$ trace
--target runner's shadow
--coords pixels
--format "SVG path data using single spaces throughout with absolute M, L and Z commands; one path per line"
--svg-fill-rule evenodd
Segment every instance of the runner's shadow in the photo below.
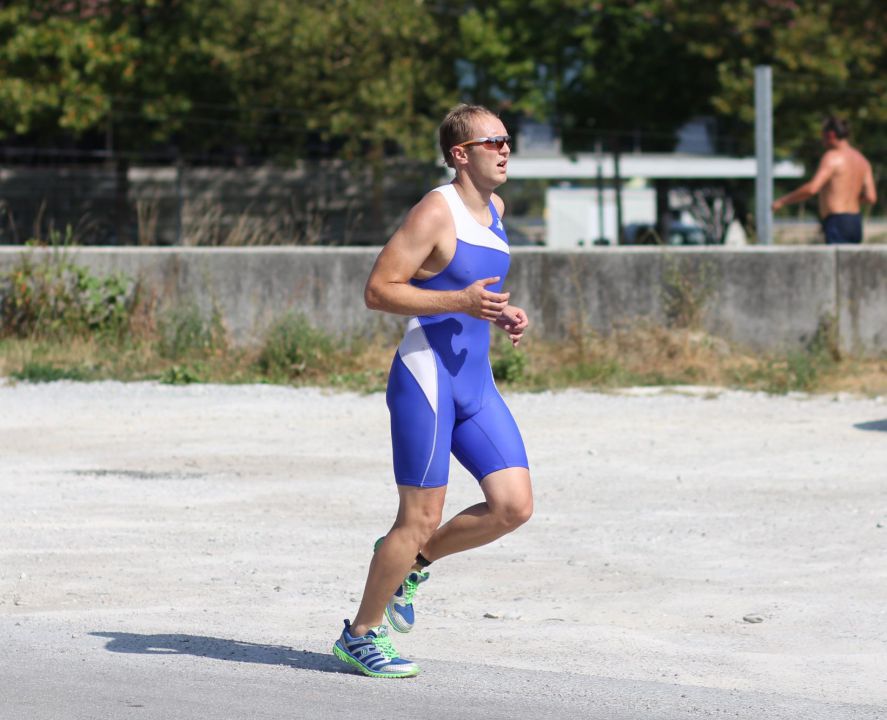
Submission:
M 109 638 L 105 648 L 112 652 L 157 655 L 188 655 L 237 662 L 288 666 L 298 669 L 337 673 L 350 672 L 330 654 L 324 654 L 277 645 L 267 645 L 220 638 L 182 634 L 154 634 L 148 635 L 114 632 L 92 632 L 93 636 Z
M 887 419 L 881 420 L 859 423 L 854 424 L 854 428 L 862 430 L 887 432 Z

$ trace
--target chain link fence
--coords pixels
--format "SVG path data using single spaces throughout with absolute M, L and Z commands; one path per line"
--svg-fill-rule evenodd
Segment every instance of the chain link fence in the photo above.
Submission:
M 60 239 L 83 245 L 204 246 L 283 245 L 375 245 L 384 243 L 403 218 L 406 211 L 432 187 L 446 179 L 444 169 L 433 164 L 391 159 L 380 166 L 337 160 L 305 160 L 288 167 L 268 166 L 231 168 L 187 166 L 183 164 L 160 166 L 130 166 L 124 162 L 38 166 L 13 164 L 0 168 L 0 244 L 22 244 L 31 240 L 50 241 Z

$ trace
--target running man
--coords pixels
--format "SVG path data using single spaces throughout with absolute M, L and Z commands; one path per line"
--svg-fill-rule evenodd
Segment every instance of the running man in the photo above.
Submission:
M 826 150 L 812 179 L 798 188 L 773 202 L 772 207 L 774 212 L 789 204 L 802 202 L 818 194 L 819 212 L 827 244 L 858 244 L 862 242 L 861 203 L 875 204 L 877 198 L 872 168 L 865 156 L 849 144 L 849 126 L 847 122 L 835 117 L 829 117 L 822 125 L 822 140 Z
M 365 302 L 370 309 L 408 316 L 406 332 L 393 359 L 387 390 L 399 508 L 392 528 L 376 545 L 358 612 L 332 648 L 336 656 L 371 677 L 409 677 L 419 673 L 418 665 L 397 655 L 382 616 L 399 632 L 411 631 L 414 621 L 412 598 L 419 584 L 428 579 L 427 565 L 446 556 L 492 542 L 526 522 L 532 514 L 533 497 L 526 453 L 517 425 L 494 384 L 489 358 L 490 324 L 498 326 L 517 346 L 529 324 L 525 311 L 509 304 L 509 293 L 502 290 L 510 259 L 507 237 L 501 221 L 505 205 L 493 190 L 505 182 L 511 141 L 501 120 L 483 106 L 460 105 L 452 109 L 439 128 L 440 145 L 447 165 L 455 169 L 455 180 L 428 193 L 411 211 L 379 255 L 366 283 Z M 465 509 L 441 526 L 451 453 L 477 478 L 485 501 Z

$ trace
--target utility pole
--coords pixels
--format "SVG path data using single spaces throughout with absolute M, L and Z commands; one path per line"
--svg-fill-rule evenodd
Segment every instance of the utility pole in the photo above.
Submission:
M 179 246 L 183 244 L 183 216 L 184 194 L 184 163 L 180 151 L 177 151 L 175 187 L 176 195 L 175 232 L 175 245 Z
M 616 236 L 614 244 L 619 245 L 623 243 L 623 225 L 622 182 L 620 166 L 620 159 L 621 153 L 620 140 L 618 134 L 614 138 L 613 156 L 614 170 L 614 185 L 616 205 Z
M 596 143 L 597 169 L 597 176 L 596 180 L 597 190 L 598 222 L 598 236 L 597 240 L 602 242 L 605 238 L 604 211 L 604 193 L 602 145 L 600 139 Z M 591 244 L 596 244 L 596 241 Z
M 759 244 L 772 244 L 773 240 L 772 204 L 773 200 L 773 137 L 772 114 L 772 72 L 770 66 L 756 66 L 755 70 L 754 83 L 755 111 L 755 140 L 757 165 L 756 184 L 756 231 Z

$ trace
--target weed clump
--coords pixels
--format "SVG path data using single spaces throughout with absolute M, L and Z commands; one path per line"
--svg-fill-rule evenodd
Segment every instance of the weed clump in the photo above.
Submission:
M 173 365 L 165 370 L 161 375 L 159 380 L 162 384 L 177 385 L 185 385 L 205 382 L 204 377 L 199 369 L 186 365 Z
M 13 379 L 26 382 L 37 383 L 53 382 L 62 380 L 83 381 L 91 379 L 88 373 L 81 368 L 76 367 L 66 368 L 47 363 L 35 362 L 26 362 L 20 370 L 10 373 Z
M 681 329 L 698 329 L 702 326 L 707 306 L 714 294 L 716 283 L 715 271 L 711 263 L 703 262 L 692 265 L 685 259 L 678 259 L 666 254 L 663 273 L 662 298 L 664 312 L 670 327 Z
M 837 330 L 835 317 L 827 316 L 822 319 L 816 332 L 804 348 L 787 352 L 784 357 L 770 358 L 762 362 L 739 368 L 733 372 L 732 383 L 740 387 L 753 387 L 772 394 L 786 394 L 790 392 L 813 392 L 820 388 L 829 374 L 835 371 L 841 359 L 837 338 Z
M 511 383 L 515 383 L 526 379 L 528 362 L 526 353 L 513 347 L 510 341 L 503 337 L 500 342 L 492 344 L 491 363 L 492 372 L 495 380 Z
M 226 335 L 219 312 L 214 312 L 208 320 L 194 302 L 170 308 L 158 319 L 157 328 L 159 337 L 157 343 L 159 353 L 164 358 L 176 361 L 188 357 L 202 357 L 218 350 L 224 350 L 227 345 Z
M 292 380 L 315 376 L 322 372 L 333 369 L 336 351 L 340 349 L 332 337 L 311 325 L 302 314 L 289 313 L 272 325 L 259 355 L 257 363 L 259 370 L 271 379 L 280 378 Z
M 119 336 L 127 327 L 130 314 L 133 282 L 120 273 L 99 277 L 91 273 L 88 268 L 76 264 L 61 252 L 54 251 L 41 260 L 35 260 L 24 254 L 17 266 L 0 278 L 0 317 L 3 335 L 25 338 L 61 339 L 87 333 L 96 333 L 107 336 Z

